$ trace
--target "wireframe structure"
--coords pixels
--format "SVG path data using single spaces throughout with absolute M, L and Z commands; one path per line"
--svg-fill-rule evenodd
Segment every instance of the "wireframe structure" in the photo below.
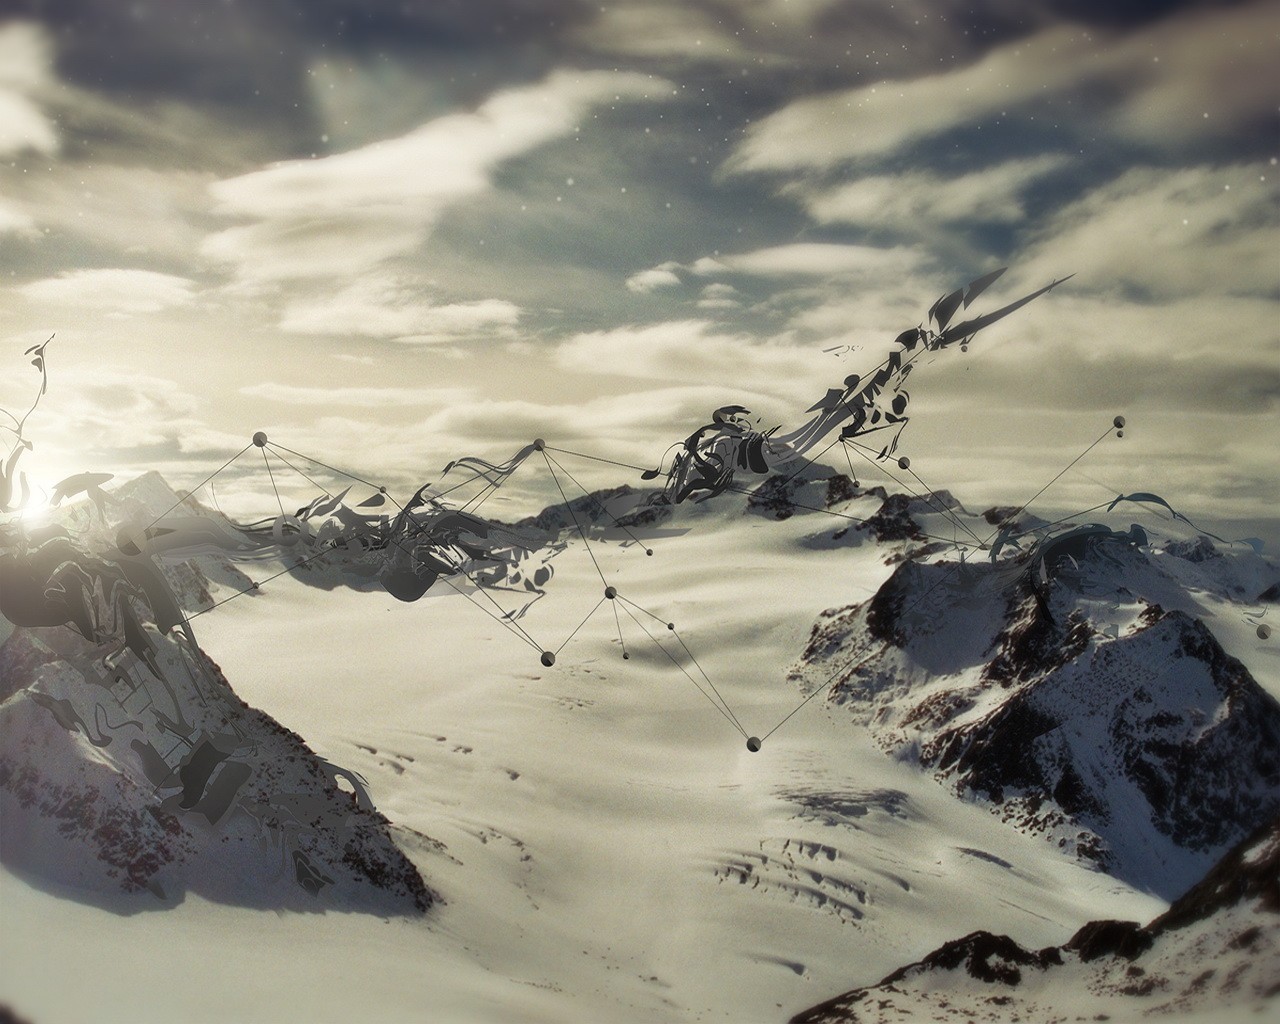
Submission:
M 1125 535 L 1099 524 L 1079 526 L 1069 520 L 1126 502 L 1158 506 L 1185 520 L 1159 495 L 1139 491 L 1028 531 L 1015 525 L 1020 514 L 1109 435 L 1123 436 L 1124 418 L 1119 415 L 1061 472 L 981 537 L 938 498 L 898 449 L 909 421 L 907 381 L 921 354 L 966 346 L 984 329 L 1063 283 L 1059 279 L 990 313 L 954 321 L 1005 272 L 1002 267 L 942 297 L 930 308 L 924 324 L 899 333 L 882 362 L 866 376 L 851 375 L 822 395 L 793 429 L 756 430 L 743 406 L 724 405 L 653 466 L 632 466 L 535 438 L 501 464 L 466 455 L 445 465 L 440 485 L 424 484 L 399 501 L 388 487 L 257 433 L 182 499 L 148 521 L 129 518 L 106 530 L 109 474 L 81 473 L 53 486 L 51 505 L 85 494 L 93 503 L 103 528 L 95 539 L 79 536 L 58 525 L 31 525 L 20 515 L 32 499 L 21 456 L 32 449 L 25 424 L 48 390 L 50 340 L 26 351 L 41 380 L 30 409 L 0 425 L 13 439 L 0 472 L 0 613 L 17 626 L 62 627 L 74 635 L 83 671 L 100 684 L 93 692 L 41 698 L 61 726 L 84 735 L 128 770 L 144 774 L 161 805 L 176 813 L 199 814 L 215 826 L 238 807 L 263 824 L 304 890 L 316 894 L 333 880 L 311 858 L 304 838 L 310 830 L 360 828 L 351 815 L 322 812 L 295 794 L 249 797 L 256 746 L 230 709 L 210 703 L 218 672 L 197 641 L 193 619 L 286 576 L 310 586 L 380 588 L 399 600 L 413 603 L 440 586 L 452 589 L 498 623 L 548 670 L 597 615 L 611 616 L 623 659 L 631 657 L 626 638 L 655 646 L 753 752 L 843 674 L 844 664 L 770 728 L 749 730 L 700 663 L 677 625 L 619 587 L 596 557 L 599 544 L 616 544 L 648 557 L 654 553 L 654 522 L 671 506 L 708 501 L 727 493 L 755 493 L 760 478 L 784 485 L 839 447 L 856 482 L 853 457 L 875 466 L 953 525 L 951 537 L 929 535 L 920 557 L 948 552 L 960 556 L 934 587 L 964 579 L 969 556 L 980 553 L 1043 588 L 1070 547 L 1104 535 L 1143 545 L 1145 536 L 1136 524 Z M 545 594 L 554 574 L 554 560 L 571 549 L 591 561 L 601 594 L 567 635 L 552 639 L 532 635 L 524 613 Z M 265 467 L 279 512 L 251 522 L 235 521 L 195 500 L 195 495 L 242 460 L 259 458 Z M 268 570 L 202 612 L 186 609 L 165 568 L 202 554 L 217 554 L 238 565 Z M 483 517 L 478 508 L 517 473 L 544 473 L 563 503 L 559 524 L 514 526 Z M 610 463 L 662 486 L 622 504 L 586 490 L 566 465 L 576 459 Z M 287 509 L 276 479 L 287 474 L 303 480 L 318 492 L 305 506 Z M 364 779 L 331 764 L 327 770 L 353 788 L 358 811 L 373 809 Z M 868 522 L 845 512 L 812 505 L 812 510 L 846 521 Z M 193 693 L 208 714 L 185 713 Z M 460 504 L 455 495 L 470 485 L 478 490 Z

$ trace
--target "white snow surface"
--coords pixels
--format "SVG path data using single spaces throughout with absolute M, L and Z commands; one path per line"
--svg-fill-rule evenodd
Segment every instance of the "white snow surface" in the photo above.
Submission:
M 869 984 L 947 941 L 982 927 L 1034 949 L 1063 942 L 1084 922 L 1099 918 L 1151 919 L 1167 903 L 1087 867 L 1040 839 L 1003 826 L 983 807 L 957 799 L 913 765 L 887 757 L 845 711 L 810 701 L 751 754 L 739 735 L 619 608 L 629 659 L 623 660 L 611 605 L 603 606 L 549 667 L 473 603 L 442 586 L 414 605 L 378 592 L 314 589 L 285 577 L 196 619 L 198 637 L 241 698 L 301 735 L 320 756 L 361 773 L 401 847 L 443 899 L 424 916 L 387 918 L 349 911 L 254 910 L 190 893 L 178 904 L 142 892 L 128 912 L 107 910 L 62 889 L 0 870 L 0 1001 L 33 1022 L 92 1021 L 779 1021 L 856 983 Z M 600 568 L 624 597 L 672 622 L 750 734 L 766 736 L 804 697 L 785 676 L 822 610 L 865 599 L 890 575 L 884 559 L 904 544 L 877 544 L 813 513 L 772 522 L 727 499 L 717 508 L 679 513 L 690 532 L 657 541 L 653 558 L 634 546 L 593 544 Z M 603 585 L 579 540 L 558 558 L 549 594 L 521 622 L 540 644 L 555 650 L 600 598 Z M 1206 595 L 1218 639 L 1277 693 L 1276 648 L 1257 650 L 1228 595 Z M 234 594 L 234 576 L 206 573 L 214 601 Z M 684 664 L 688 660 L 659 622 L 639 616 Z M 853 515 L 870 515 L 878 501 L 842 505 Z M 951 529 L 930 515 L 925 529 Z

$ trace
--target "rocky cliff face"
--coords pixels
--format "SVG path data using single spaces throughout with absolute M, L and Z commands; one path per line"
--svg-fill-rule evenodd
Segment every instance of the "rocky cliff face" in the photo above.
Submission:
M 1090 921 L 1062 945 L 1030 951 L 1009 937 L 980 931 L 943 945 L 917 962 L 895 971 L 876 985 L 855 989 L 794 1016 L 793 1024 L 876 1023 L 909 1019 L 981 1021 L 1138 1019 L 1158 1015 L 1236 1011 L 1242 1019 L 1269 1019 L 1280 991 L 1280 819 L 1265 825 L 1227 853 L 1202 880 L 1174 902 L 1167 912 L 1146 925 L 1121 921 Z
M 1224 850 L 1280 811 L 1280 706 L 1190 611 L 1184 583 L 1118 537 L 1107 537 L 1065 562 L 1043 581 L 1032 575 L 1030 564 L 902 564 L 869 602 L 824 614 L 791 676 L 807 688 L 831 685 L 830 699 L 870 729 L 879 744 L 894 756 L 916 762 L 960 795 L 987 803 L 1004 822 L 1045 838 L 1137 886 L 1171 896 L 1185 888 Z M 1200 559 L 1196 567 L 1212 569 L 1214 560 Z M 1164 608 L 1156 597 L 1184 607 Z
M 223 901 L 259 906 L 336 907 L 384 913 L 421 913 L 435 897 L 392 840 L 387 820 L 375 810 L 359 777 L 320 758 L 295 734 L 240 700 L 220 670 L 196 644 L 189 628 L 159 631 L 146 601 L 136 592 L 106 587 L 100 578 L 81 592 L 95 641 L 68 626 L 5 627 L 0 658 L 0 859 L 35 882 L 68 887 L 82 896 L 128 910 L 155 898 L 171 903 L 190 890 Z M 223 595 L 249 589 L 250 581 L 229 564 L 208 557 L 165 567 L 169 590 L 186 615 L 212 606 L 211 587 Z M 113 513 L 154 517 L 180 500 L 154 473 L 117 492 Z M 70 508 L 59 517 L 84 550 L 104 550 L 113 529 L 84 508 Z

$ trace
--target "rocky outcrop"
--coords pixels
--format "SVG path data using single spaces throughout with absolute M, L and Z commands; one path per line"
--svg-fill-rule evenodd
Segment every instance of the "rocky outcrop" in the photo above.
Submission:
M 1181 609 L 1167 609 L 1142 596 L 1143 591 L 1168 598 L 1178 585 L 1132 545 L 1112 539 L 1065 563 L 1050 580 L 1037 581 L 1023 564 L 902 564 L 869 602 L 824 614 L 791 676 L 807 688 L 830 686 L 830 698 L 866 725 L 886 752 L 918 764 L 960 795 L 987 804 L 1003 821 L 1021 830 L 1042 834 L 1065 850 L 1141 887 L 1172 896 L 1192 882 L 1218 855 L 1280 810 L 1280 706 L 1220 644 L 1204 623 Z
M 791 1024 L 885 1024 L 902 1020 L 967 1021 L 1086 1020 L 1127 1019 L 1218 1010 L 1233 1006 L 1269 1019 L 1280 996 L 1280 820 L 1269 822 L 1227 853 L 1202 880 L 1174 902 L 1168 911 L 1146 925 L 1122 921 L 1089 921 L 1062 945 L 1031 951 L 1007 936 L 980 931 L 948 943 L 870 986 L 855 989 L 794 1015 Z

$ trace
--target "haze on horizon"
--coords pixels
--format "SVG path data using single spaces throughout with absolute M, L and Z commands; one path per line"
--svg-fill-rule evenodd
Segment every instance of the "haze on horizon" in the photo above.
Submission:
M 1126 439 L 1104 443 L 1045 498 L 1058 508 L 1090 507 L 1122 491 L 1154 490 L 1205 524 L 1250 520 L 1276 533 L 1280 174 L 1274 57 L 1280 10 L 1259 3 L 897 2 L 873 9 L 823 0 L 448 5 L 373 3 L 28 3 L 0 27 L 0 239 L 7 273 L 0 291 L 0 406 L 22 413 L 38 384 L 21 353 L 53 334 L 51 389 L 26 429 L 36 446 L 24 468 L 46 487 L 73 471 L 162 472 L 178 486 L 196 484 L 263 428 L 285 445 L 398 487 L 425 481 L 461 454 L 503 459 L 534 436 L 627 463 L 650 465 L 723 404 L 746 405 L 766 424 L 794 425 L 830 385 L 866 368 L 943 293 L 1000 264 L 1012 267 L 983 308 L 1072 273 L 1071 282 L 915 373 L 904 450 L 929 486 L 949 488 L 971 507 L 1024 500 L 1124 413 Z M 249 460 L 221 494 L 244 509 L 274 506 L 266 471 Z M 580 466 L 588 486 L 625 482 L 614 467 Z

